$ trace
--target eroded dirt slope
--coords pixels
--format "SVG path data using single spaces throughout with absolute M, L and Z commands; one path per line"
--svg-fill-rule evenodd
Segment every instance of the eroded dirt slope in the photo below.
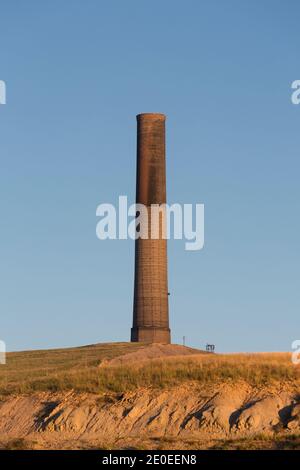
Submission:
M 11 396 L 0 403 L 0 439 L 29 438 L 50 447 L 52 442 L 79 440 L 93 441 L 97 439 L 111 444 L 123 439 L 138 436 L 163 438 L 176 437 L 183 439 L 216 437 L 221 438 L 248 436 L 258 433 L 275 433 L 279 432 L 290 433 L 300 432 L 300 399 L 296 386 L 279 384 L 267 387 L 254 388 L 243 382 L 234 385 L 226 384 L 203 388 L 195 384 L 185 384 L 179 387 L 162 390 L 141 389 L 123 394 L 105 394 L 101 396 L 92 394 L 64 393 L 38 393 L 27 396 Z

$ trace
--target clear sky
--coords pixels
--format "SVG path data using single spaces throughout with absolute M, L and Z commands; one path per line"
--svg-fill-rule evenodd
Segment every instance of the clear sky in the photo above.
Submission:
M 0 78 L 7 84 L 7 104 L 0 107 L 0 234 L 0 337 L 10 350 L 60 347 L 129 339 L 132 315 L 134 241 L 101 241 L 96 238 L 96 206 L 103 202 L 116 203 L 120 193 L 135 202 L 136 115 L 142 112 L 161 112 L 167 114 L 167 186 L 169 203 L 205 203 L 205 248 L 198 252 L 185 252 L 183 240 L 169 243 L 170 316 L 173 341 L 181 343 L 184 334 L 188 345 L 202 347 L 208 342 L 215 343 L 218 351 L 251 351 L 290 350 L 292 341 L 300 337 L 299 293 L 300 263 L 299 237 L 300 189 L 299 183 L 300 107 L 291 104 L 291 83 L 299 78 L 300 3 L 296 0 L 194 0 L 129 0 L 125 1 L 77 0 L 26 1 L 6 0 L 0 5 Z

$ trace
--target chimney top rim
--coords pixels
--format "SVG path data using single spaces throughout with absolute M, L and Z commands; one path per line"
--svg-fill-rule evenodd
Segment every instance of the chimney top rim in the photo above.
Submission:
M 166 119 L 166 115 L 161 113 L 141 113 L 136 116 L 137 120 L 142 119 L 151 119 L 158 120 L 156 119 L 164 120 Z

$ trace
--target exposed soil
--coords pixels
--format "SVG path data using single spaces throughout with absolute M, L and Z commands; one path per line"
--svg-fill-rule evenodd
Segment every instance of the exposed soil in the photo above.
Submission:
M 260 434 L 271 437 L 283 432 L 286 436 L 300 432 L 300 402 L 295 387 L 281 384 L 271 387 L 255 389 L 244 383 L 234 385 L 224 384 L 204 389 L 195 384 L 185 384 L 179 387 L 162 391 L 147 389 L 121 394 L 107 394 L 100 396 L 94 394 L 62 393 L 38 393 L 28 396 L 12 396 L 3 401 L 0 406 L 0 434 L 3 446 L 10 441 L 16 445 L 16 439 L 34 443 L 35 448 L 80 448 L 97 446 L 107 448 L 147 445 L 147 441 L 151 440 L 151 446 L 169 448 L 175 441 L 177 447 L 185 448 L 190 441 L 199 446 L 221 440 L 250 439 Z

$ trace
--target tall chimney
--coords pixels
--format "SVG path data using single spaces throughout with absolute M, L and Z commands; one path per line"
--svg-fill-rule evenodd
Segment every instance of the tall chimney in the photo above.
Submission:
M 135 271 L 134 292 L 133 325 L 131 332 L 131 341 L 137 342 L 160 343 L 170 343 L 170 336 L 168 306 L 167 254 L 167 240 L 161 236 L 165 228 L 165 217 L 160 218 L 160 225 L 159 236 L 155 239 L 151 238 L 151 231 L 155 222 L 150 217 L 151 205 L 160 205 L 166 203 L 166 180 L 165 157 L 165 114 L 147 113 L 137 115 L 137 170 L 136 193 L 136 203 L 146 205 L 148 216 L 148 230 L 149 238 L 136 238 L 135 243 Z

